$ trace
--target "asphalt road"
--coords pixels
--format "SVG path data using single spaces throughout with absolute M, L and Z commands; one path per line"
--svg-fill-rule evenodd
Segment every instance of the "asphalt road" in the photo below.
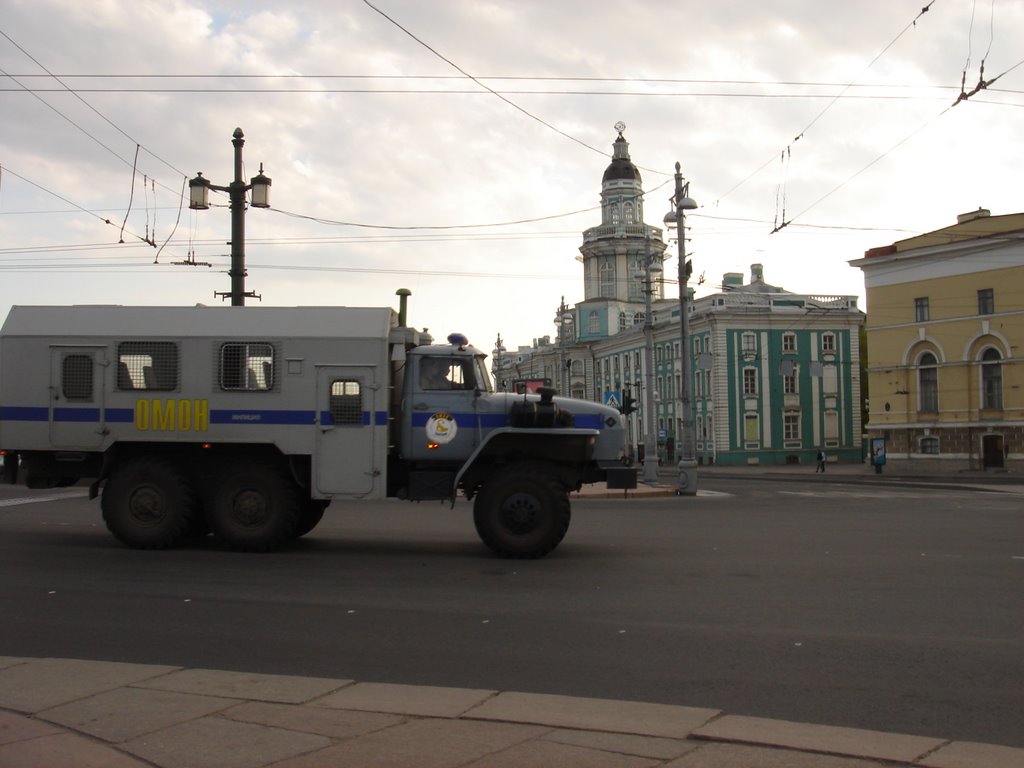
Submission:
M 809 480 L 805 482 L 704 480 L 701 487 L 723 495 L 626 501 L 598 500 L 575 502 L 573 523 L 563 545 L 543 561 L 506 561 L 490 557 L 476 538 L 468 505 L 369 503 L 335 505 L 319 528 L 284 553 L 248 555 L 220 551 L 210 539 L 186 549 L 151 553 L 123 548 L 105 531 L 97 502 L 0 485 L 0 655 L 86 658 L 378 681 L 552 693 L 722 708 L 731 713 L 960 739 L 1024 747 L 1024 510 L 1020 495 L 948 490 L 865 488 Z M 15 498 L 51 498 L 33 503 L 8 503 Z

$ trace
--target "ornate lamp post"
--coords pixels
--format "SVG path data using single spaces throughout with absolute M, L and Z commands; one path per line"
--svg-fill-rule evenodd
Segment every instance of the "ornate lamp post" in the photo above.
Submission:
M 566 348 L 574 339 L 569 337 L 572 332 L 572 328 L 574 317 L 573 313 L 565 303 L 563 296 L 554 320 L 558 329 L 559 361 L 559 372 L 554 383 L 561 395 L 567 397 L 571 394 L 567 385 L 568 375 L 566 353 Z
M 644 438 L 643 483 L 656 484 L 658 480 L 658 460 L 656 436 L 655 401 L 654 385 L 655 381 L 653 331 L 654 324 L 652 303 L 653 283 L 663 271 L 662 266 L 653 259 L 650 250 L 650 232 L 645 229 L 646 249 L 644 269 L 634 276 L 641 281 L 645 298 L 645 315 L 643 328 L 645 340 L 645 360 L 646 374 L 644 384 L 644 409 L 643 416 Z
M 213 184 L 200 173 L 189 181 L 191 209 L 204 210 L 209 209 L 209 189 L 229 193 L 231 216 L 231 265 L 229 273 L 231 280 L 231 293 L 215 292 L 220 296 L 230 296 L 232 306 L 242 306 L 246 296 L 256 297 L 255 292 L 245 292 L 245 244 L 244 219 L 246 207 L 246 192 L 252 190 L 250 205 L 260 208 L 269 208 L 269 194 L 271 179 L 265 176 L 261 164 L 259 174 L 247 185 L 242 178 L 242 149 L 244 141 L 242 129 L 237 127 L 233 133 L 234 159 L 234 181 L 226 187 Z
M 689 337 L 688 300 L 688 279 L 692 269 L 686 258 L 685 211 L 696 209 L 698 204 L 689 196 L 689 182 L 683 183 L 680 162 L 675 162 L 675 187 L 674 194 L 670 201 L 672 209 L 663 217 L 667 229 L 676 228 L 679 265 L 680 341 L 680 361 L 682 382 L 681 391 L 682 408 L 680 458 L 678 465 L 678 479 L 677 492 L 681 495 L 695 495 L 697 491 L 697 465 L 695 450 L 691 372 L 691 357 Z

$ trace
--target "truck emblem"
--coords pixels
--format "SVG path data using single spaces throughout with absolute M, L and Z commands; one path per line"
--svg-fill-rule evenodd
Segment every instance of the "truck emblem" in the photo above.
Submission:
M 427 422 L 425 428 L 428 439 L 432 442 L 442 444 L 446 444 L 450 442 L 455 438 L 457 431 L 457 425 L 453 417 L 447 413 L 436 413 L 431 416 Z

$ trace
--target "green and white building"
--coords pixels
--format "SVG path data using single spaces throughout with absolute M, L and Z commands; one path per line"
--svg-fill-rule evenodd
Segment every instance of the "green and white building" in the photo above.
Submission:
M 691 288 L 686 306 L 688 310 L 696 457 L 699 464 L 763 464 L 812 463 L 820 446 L 834 462 L 863 461 L 859 331 L 865 319 L 854 296 L 797 295 L 765 282 L 762 264 L 752 264 L 748 283 L 740 273 L 727 273 L 718 292 L 695 299 Z M 647 425 L 655 431 L 661 464 L 677 462 L 682 419 L 681 326 L 679 297 L 665 298 L 661 267 L 666 249 L 661 229 L 644 224 L 641 175 L 629 157 L 628 144 L 620 131 L 602 181 L 602 222 L 583 233 L 584 299 L 571 307 L 562 302 L 555 315 L 556 334 L 510 352 L 503 349 L 492 359 L 499 384 L 526 377 L 547 379 L 563 393 L 618 405 L 630 396 L 638 409 L 628 417 L 627 449 L 636 458 L 641 458 Z M 648 274 L 653 318 L 651 369 L 647 365 L 645 323 Z M 652 419 L 645 416 L 646 386 L 654 390 Z

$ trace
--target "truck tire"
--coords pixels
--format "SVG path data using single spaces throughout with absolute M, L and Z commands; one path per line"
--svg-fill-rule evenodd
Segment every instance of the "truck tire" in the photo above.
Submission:
M 160 458 L 142 457 L 125 462 L 116 468 L 104 486 L 101 502 L 103 518 L 108 529 L 117 539 L 134 548 L 161 549 L 175 546 L 187 536 L 197 511 L 197 496 L 185 475 L 171 462 Z
M 312 531 L 320 522 L 326 509 L 330 502 L 326 500 L 307 500 L 302 503 L 300 510 L 298 522 L 294 537 L 297 538 L 301 537 Z
M 288 474 L 273 464 L 261 462 L 232 465 L 218 485 L 207 518 L 210 528 L 228 547 L 240 551 L 266 552 L 275 550 L 294 537 L 300 514 L 300 501 L 298 489 Z
M 474 506 L 474 523 L 481 540 L 494 552 L 503 557 L 530 559 L 542 557 L 550 552 L 561 542 L 569 527 L 571 515 L 568 494 L 556 480 L 535 464 L 510 468 L 485 483 L 477 496 Z

